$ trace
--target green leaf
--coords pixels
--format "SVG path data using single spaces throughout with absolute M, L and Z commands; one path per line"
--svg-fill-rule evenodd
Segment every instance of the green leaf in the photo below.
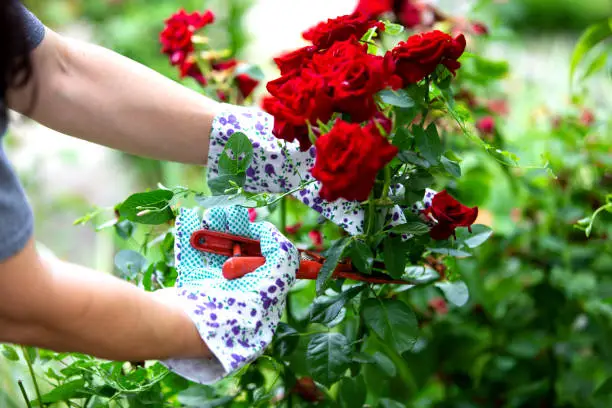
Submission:
M 604 381 L 595 389 L 594 396 L 597 397 L 602 397 L 612 395 L 612 377 L 609 377 Z
M 429 252 L 435 253 L 461 258 L 466 257 L 470 257 L 473 255 L 468 252 L 453 248 L 428 248 Z
M 131 250 L 122 250 L 115 255 L 114 261 L 116 268 L 122 273 L 124 277 L 133 277 L 140 272 L 141 272 L 147 263 L 146 258 L 139 253 L 135 251 Z
M 323 333 L 314 335 L 307 346 L 306 361 L 308 369 L 314 380 L 325 385 L 331 385 L 339 380 L 347 369 L 350 363 L 350 350 L 347 338 L 339 333 Z
M 386 269 L 392 277 L 399 279 L 404 273 L 407 260 L 406 257 L 406 252 L 401 237 L 395 237 L 387 236 L 383 243 L 383 256 Z
M 209 188 L 214 195 L 222 195 L 226 193 L 226 190 L 233 188 L 232 183 L 240 187 L 245 185 L 246 177 L 246 173 L 242 173 L 237 175 L 227 174 L 216 177 L 208 180 L 208 184 Z
M 396 377 L 397 371 L 395 365 L 391 359 L 388 356 L 381 352 L 376 352 L 373 356 L 375 362 L 388 377 Z
M 86 395 L 84 389 L 86 382 L 84 379 L 80 379 L 72 381 L 63 384 L 57 387 L 48 393 L 41 396 L 41 398 L 43 403 L 47 404 L 54 403 L 62 401 L 67 401 L 73 398 L 81 398 Z
M 147 192 L 133 194 L 119 206 L 119 212 L 121 216 L 129 220 L 140 224 L 157 225 L 165 223 L 175 217 L 170 206 L 170 202 L 175 194 L 171 191 L 167 190 L 154 190 Z
M 371 273 L 373 262 L 374 257 L 370 248 L 367 244 L 360 240 L 352 241 L 349 249 L 348 256 L 351 260 L 352 264 L 362 273 Z
M 431 282 L 441 278 L 437 271 L 432 268 L 428 266 L 410 266 L 405 269 L 405 272 L 401 279 L 403 279 L 415 282 L 416 283 L 423 284 Z
M 399 24 L 392 23 L 388 21 L 384 21 L 385 31 L 384 29 L 385 34 L 392 36 L 396 36 L 404 32 L 405 28 L 403 25 Z
M 317 297 L 314 301 L 310 309 L 310 323 L 319 323 L 327 325 L 336 319 L 347 302 L 361 292 L 367 285 L 359 285 L 351 288 L 334 297 Z
M 420 152 L 430 164 L 435 165 L 439 163 L 440 157 L 444 151 L 435 124 L 432 124 L 425 130 L 418 126 L 413 126 L 412 130 L 415 136 L 416 145 Z
M 352 408 L 361 407 L 365 404 L 367 396 L 367 387 L 364 379 L 362 375 L 352 378 L 345 377 L 342 380 L 339 387 L 338 398 L 339 405 L 343 408 Z
M 116 234 L 120 237 L 125 240 L 129 239 L 132 235 L 134 231 L 135 228 L 134 223 L 128 220 L 122 220 L 120 221 L 114 225 L 115 231 Z
M 472 231 L 471 234 L 467 228 L 459 228 L 456 230 L 457 240 L 465 244 L 470 248 L 475 248 L 481 245 L 489 239 L 493 233 L 492 229 L 486 226 L 480 224 L 476 224 L 471 227 Z
M 2 354 L 5 358 L 11 361 L 19 361 L 20 358 L 17 352 L 13 347 L 6 345 L 3 346 Z
M 244 206 L 254 206 L 257 204 L 255 201 L 251 200 L 243 195 L 222 195 L 206 196 L 198 194 L 194 197 L 199 206 L 205 208 L 222 207 L 235 206 L 233 205 Z
M 280 322 L 277 328 L 274 339 L 275 345 L 275 350 L 280 357 L 285 357 L 293 353 L 293 351 L 297 348 L 299 341 L 299 333 L 292 327 L 284 322 Z
M 390 105 L 402 108 L 410 108 L 415 106 L 415 102 L 411 97 L 405 90 L 401 89 L 395 91 L 390 89 L 386 89 L 379 92 L 378 95 L 383 102 Z
M 317 277 L 316 284 L 316 290 L 318 295 L 322 294 L 328 280 L 332 275 L 336 267 L 340 261 L 344 251 L 350 241 L 345 237 L 335 241 L 326 253 L 326 259 Z
M 612 36 L 612 18 L 608 19 L 608 20 L 592 25 L 586 29 L 579 39 L 575 47 L 571 58 L 570 67 L 570 82 L 572 82 L 577 68 L 588 52 L 605 39 Z
M 260 82 L 265 80 L 265 75 L 260 67 L 256 65 L 242 63 L 242 64 L 238 65 L 234 72 L 234 76 L 243 75 L 243 74 L 255 80 Z
M 383 300 L 370 298 L 365 301 L 362 311 L 362 315 L 367 326 L 383 340 L 401 354 L 405 351 L 410 350 L 414 345 L 417 339 L 418 333 L 418 327 L 417 320 L 412 310 L 404 303 L 399 300 L 393 299 L 385 299 Z
M 430 232 L 430 228 L 425 223 L 419 222 L 410 222 L 395 226 L 389 231 L 391 232 L 401 234 L 424 235 Z
M 485 144 L 484 146 L 487 153 L 501 163 L 511 167 L 515 167 L 518 166 L 519 157 L 514 154 L 507 151 L 504 151 L 489 145 Z
M 379 404 L 378 407 L 381 408 L 405 408 L 407 407 L 403 404 L 397 401 L 386 398 L 384 398 L 379 400 Z
M 245 172 L 252 161 L 253 155 L 253 148 L 251 142 L 245 134 L 241 132 L 236 132 L 230 136 L 219 158 L 219 171 L 220 175 L 237 175 Z
M 407 150 L 403 150 L 398 153 L 398 159 L 404 163 L 412 164 L 421 167 L 428 168 L 431 166 L 429 162 L 419 157 L 418 153 L 411 151 Z
M 464 306 L 468 302 L 469 298 L 469 291 L 467 285 L 462 281 L 456 281 L 452 282 L 446 281 L 441 282 L 436 282 L 435 285 L 437 287 L 443 292 L 447 300 L 451 303 L 459 307 Z
M 445 170 L 453 177 L 457 178 L 461 177 L 461 169 L 460 164 L 456 162 L 451 160 L 444 156 L 441 157 L 441 162 Z

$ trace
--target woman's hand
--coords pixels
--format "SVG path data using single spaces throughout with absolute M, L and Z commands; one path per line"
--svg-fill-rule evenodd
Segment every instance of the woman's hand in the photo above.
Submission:
M 211 383 L 233 372 L 257 358 L 271 342 L 277 326 L 282 316 L 288 291 L 294 282 L 299 265 L 298 250 L 269 222 L 250 223 L 246 208 L 237 207 L 208 209 L 201 220 L 197 209 L 182 209 L 176 221 L 175 256 L 179 275 L 175 289 L 174 300 L 166 298 L 169 292 L 162 293 L 166 301 L 180 302 L 194 323 L 210 351 L 216 356 L 212 359 L 168 360 L 163 363 L 181 376 L 200 383 Z M 202 228 L 251 238 L 261 241 L 261 251 L 266 260 L 265 264 L 242 278 L 229 281 L 222 276 L 222 266 L 228 257 L 202 252 L 193 248 L 190 243 L 191 233 Z

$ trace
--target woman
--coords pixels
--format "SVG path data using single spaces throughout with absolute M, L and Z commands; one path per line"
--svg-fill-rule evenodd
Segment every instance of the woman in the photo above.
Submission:
M 3 151 L 0 146 L 0 341 L 41 347 L 57 351 L 80 352 L 111 360 L 163 359 L 169 368 L 194 381 L 210 383 L 238 369 L 260 355 L 270 342 L 282 315 L 287 293 L 294 281 L 299 262 L 295 247 L 269 223 L 248 223 L 247 210 L 236 208 L 208 210 L 201 221 L 196 210 L 182 210 L 177 219 L 175 251 L 179 276 L 176 289 L 147 293 L 119 279 L 67 263 L 42 261 L 34 245 L 31 209 Z M 255 150 L 253 162 L 246 174 L 245 190 L 276 192 L 295 190 L 303 181 L 310 181 L 305 189 L 293 194 L 299 199 L 352 234 L 363 232 L 364 213 L 357 202 L 338 201 L 327 203 L 319 197 L 320 184 L 313 181 L 307 170 L 313 166 L 315 150 L 301 152 L 296 143 L 281 147 L 272 134 L 273 118 L 260 110 L 217 103 L 109 50 L 63 37 L 48 29 L 16 0 L 0 0 L 0 135 L 5 131 L 8 107 L 18 111 L 48 127 L 69 135 L 130 153 L 162 160 L 207 165 L 209 178 L 217 176 L 219 159 L 229 135 L 238 129 L 249 137 Z M 267 262 L 259 270 L 236 281 L 226 282 L 219 272 L 224 259 L 194 250 L 189 243 L 189 236 L 203 225 L 207 228 L 260 239 Z M 396 207 L 387 215 L 392 223 L 404 223 L 402 208 Z
M 142 156 L 185 163 L 206 164 L 212 123 L 220 108 L 219 104 L 109 50 L 63 37 L 48 29 L 16 0 L 0 0 L 0 135 L 5 133 L 9 108 L 25 114 L 39 123 L 66 134 Z M 147 293 L 121 280 L 74 265 L 60 262 L 46 263 L 37 252 L 33 237 L 33 216 L 23 191 L 10 166 L 4 151 L 0 146 L 0 341 L 42 347 L 57 351 L 82 352 L 106 359 L 123 360 L 202 358 L 206 361 L 214 357 L 198 328 L 198 323 L 174 293 L 163 295 Z M 202 279 L 191 277 L 184 280 L 193 285 Z M 285 291 L 279 294 L 279 308 L 284 303 Z

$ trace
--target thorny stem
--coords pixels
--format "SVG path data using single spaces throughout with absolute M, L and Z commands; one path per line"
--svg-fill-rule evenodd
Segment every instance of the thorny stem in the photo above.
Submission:
M 34 373 L 33 366 L 28 353 L 25 346 L 24 348 L 23 345 L 21 348 L 28 367 L 29 372 L 32 379 L 38 402 L 38 406 L 40 407 L 44 407 L 45 406 L 42 401 L 42 398 L 38 383 Z
M 385 166 L 384 171 L 384 183 L 381 200 L 383 200 L 383 201 L 387 198 L 388 198 L 390 188 L 391 178 L 391 170 L 389 166 Z
M 369 206 L 368 211 L 368 217 L 367 236 L 371 238 L 375 221 L 375 213 L 376 207 L 375 209 L 374 191 L 372 191 L 369 198 L 368 202 Z

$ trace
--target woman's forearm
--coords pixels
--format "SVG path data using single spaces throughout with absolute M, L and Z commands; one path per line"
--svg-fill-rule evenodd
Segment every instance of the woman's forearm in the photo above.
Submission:
M 219 104 L 167 78 L 144 66 L 107 49 L 78 41 L 65 38 L 47 29 L 46 38 L 33 53 L 34 77 L 26 88 L 9 91 L 8 98 L 10 108 L 26 113 L 41 124 L 63 133 L 134 154 L 164 160 L 198 164 L 206 164 L 211 125 Z M 38 94 L 32 111 L 27 113 L 34 91 Z
M 155 294 L 145 292 L 130 284 L 114 277 L 62 262 L 44 263 L 36 254 L 33 244 L 29 244 L 23 252 L 0 266 L 0 341 L 42 347 L 56 351 L 81 352 L 105 359 L 138 361 L 149 359 L 163 359 L 171 357 L 210 357 L 210 353 L 191 320 L 180 306 L 161 301 Z

